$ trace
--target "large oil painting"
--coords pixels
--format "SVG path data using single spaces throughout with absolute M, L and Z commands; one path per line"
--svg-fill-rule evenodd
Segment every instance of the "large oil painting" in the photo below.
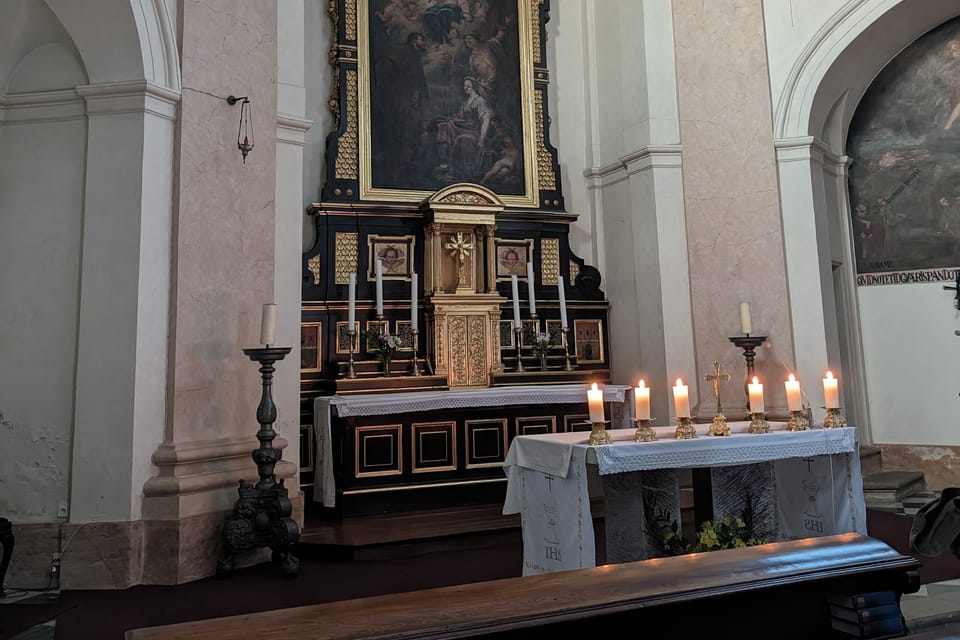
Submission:
M 918 39 L 887 65 L 871 85 L 861 101 L 851 123 L 848 140 L 850 201 L 858 284 L 865 285 L 953 280 L 956 266 L 960 266 L 960 90 L 960 20 L 954 19 Z
M 366 199 L 415 200 L 451 184 L 465 182 L 486 186 L 509 202 L 536 204 L 535 179 L 531 44 L 531 14 L 527 0 L 362 0 L 358 1 L 359 27 L 361 197 Z

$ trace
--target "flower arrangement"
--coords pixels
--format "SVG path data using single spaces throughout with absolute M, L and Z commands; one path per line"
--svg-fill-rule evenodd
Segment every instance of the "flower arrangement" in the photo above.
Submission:
M 671 556 L 759 545 L 770 542 L 770 536 L 755 531 L 755 515 L 751 501 L 747 495 L 742 517 L 727 517 L 720 521 L 704 521 L 695 535 L 695 541 L 690 542 L 685 539 L 676 520 L 670 521 L 669 514 L 652 506 L 646 510 L 644 517 L 646 534 L 661 556 Z
M 402 346 L 403 342 L 399 336 L 391 334 L 387 332 L 380 333 L 379 331 L 374 329 L 367 332 L 367 336 L 369 348 L 377 352 L 377 356 L 382 360 L 389 361 L 397 350 Z
M 541 331 L 534 336 L 533 347 L 537 354 L 542 356 L 548 352 L 552 345 L 552 341 L 550 335 Z

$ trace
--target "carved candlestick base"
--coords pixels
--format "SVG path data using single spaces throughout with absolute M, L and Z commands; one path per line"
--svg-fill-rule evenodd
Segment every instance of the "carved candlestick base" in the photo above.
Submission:
M 730 436 L 731 432 L 725 416 L 721 413 L 720 413 L 714 417 L 708 432 L 708 435 L 715 436 Z
M 649 442 L 657 440 L 657 435 L 650 425 L 651 421 L 650 419 L 638 419 L 634 420 L 636 428 L 634 438 L 635 442 Z
M 824 420 L 823 427 L 825 429 L 840 428 L 846 426 L 846 421 L 844 416 L 839 408 L 828 408 L 826 416 Z
M 762 434 L 769 433 L 769 423 L 766 421 L 764 413 L 751 413 L 751 422 L 747 433 L 754 434 Z
M 802 431 L 810 429 L 810 424 L 801 411 L 791 411 L 787 426 L 787 431 Z
M 675 439 L 694 439 L 698 437 L 697 433 L 692 421 L 689 417 L 680 417 L 678 420 L 678 424 L 675 433 Z
M 589 443 L 591 446 L 601 444 L 611 444 L 611 438 L 605 427 L 606 422 L 591 422 L 591 433 L 589 439 Z

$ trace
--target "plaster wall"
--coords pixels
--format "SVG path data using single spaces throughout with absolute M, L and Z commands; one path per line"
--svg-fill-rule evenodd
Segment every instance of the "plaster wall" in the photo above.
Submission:
M 0 288 L 7 303 L 0 305 L 0 332 L 9 338 L 0 340 L 0 362 L 5 363 L 0 392 L 0 513 L 17 522 L 38 522 L 55 520 L 59 504 L 68 502 L 78 323 L 80 247 L 86 126 L 78 107 L 76 113 L 56 122 L 34 123 L 0 122 L 0 147 L 11 161 L 0 163 Z

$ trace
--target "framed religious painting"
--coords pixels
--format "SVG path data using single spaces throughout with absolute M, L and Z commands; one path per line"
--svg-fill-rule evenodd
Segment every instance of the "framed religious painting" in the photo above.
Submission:
M 562 346 L 563 340 L 562 322 L 559 320 L 553 320 L 549 319 L 545 321 L 546 330 L 545 331 L 548 335 L 550 339 L 550 344 L 553 346 Z
M 395 322 L 395 334 L 401 339 L 401 346 L 396 350 L 401 351 L 414 351 L 414 334 L 410 320 L 399 320 Z
M 371 234 L 367 236 L 369 261 L 367 280 L 373 282 L 376 278 L 376 261 L 380 260 L 382 267 L 382 279 L 387 280 L 411 280 L 412 268 L 416 236 L 386 236 Z
M 512 349 L 516 349 L 515 334 L 512 320 L 499 320 L 499 346 L 501 350 Z
M 526 264 L 533 261 L 533 239 L 506 239 L 496 238 L 494 243 L 496 256 L 496 277 L 498 281 L 511 281 L 511 276 L 516 275 L 520 281 L 526 281 L 527 277 Z
M 598 319 L 574 319 L 574 351 L 577 357 L 578 364 L 593 363 L 604 363 L 602 320 Z
M 550 4 L 535 0 L 332 0 L 337 28 L 333 61 L 337 79 L 337 130 L 327 138 L 327 176 L 323 196 L 325 201 L 346 200 L 417 203 L 453 183 L 480 184 L 495 193 L 507 206 L 563 210 L 556 150 L 549 145 L 547 92 L 550 76 L 546 66 L 546 30 Z
M 300 349 L 301 359 L 301 372 L 317 372 L 321 371 L 320 353 L 321 339 L 321 322 L 306 322 L 301 324 L 301 345 Z

